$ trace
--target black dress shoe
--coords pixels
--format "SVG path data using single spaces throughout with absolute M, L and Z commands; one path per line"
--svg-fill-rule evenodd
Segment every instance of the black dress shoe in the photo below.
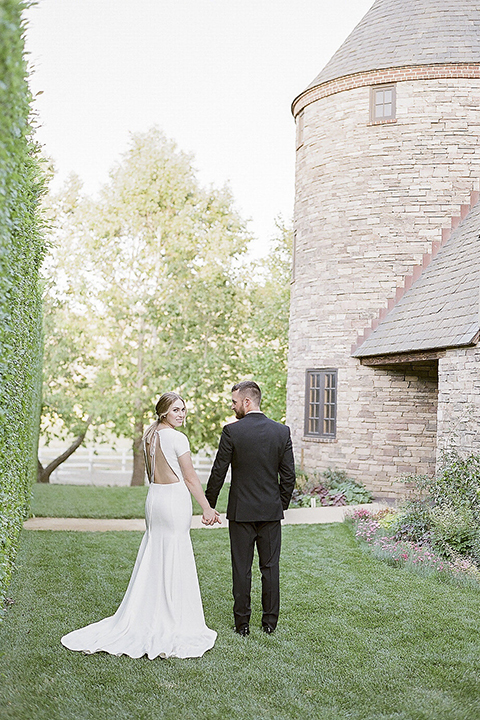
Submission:
M 244 637 L 249 635 L 250 634 L 249 625 L 245 624 L 237 628 L 235 628 L 235 632 L 240 635 Z
M 275 630 L 275 629 L 268 625 L 263 625 L 262 628 L 263 632 L 269 635 L 273 634 Z

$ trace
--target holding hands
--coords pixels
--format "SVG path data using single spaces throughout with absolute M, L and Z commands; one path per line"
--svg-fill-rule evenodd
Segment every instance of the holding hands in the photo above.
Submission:
M 204 525 L 213 525 L 217 523 L 221 524 L 220 514 L 213 508 L 209 507 L 203 511 L 202 522 Z
M 202 486 L 194 468 L 191 457 L 190 452 L 187 452 L 178 457 L 178 462 L 186 485 L 203 510 L 202 523 L 205 525 L 213 525 L 217 523 L 221 524 L 220 516 L 218 512 L 211 507 L 205 496 Z

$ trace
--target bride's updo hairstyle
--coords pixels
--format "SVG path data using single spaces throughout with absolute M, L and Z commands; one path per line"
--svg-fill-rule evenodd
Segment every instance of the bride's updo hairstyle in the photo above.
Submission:
M 158 422 L 160 422 L 164 419 L 168 412 L 171 406 L 176 400 L 180 400 L 183 404 L 186 411 L 186 404 L 183 398 L 178 394 L 174 392 L 166 392 L 161 396 L 156 405 L 155 410 Z

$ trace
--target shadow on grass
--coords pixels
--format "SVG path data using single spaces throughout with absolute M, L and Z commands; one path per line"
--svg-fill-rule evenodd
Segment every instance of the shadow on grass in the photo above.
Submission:
M 60 645 L 61 634 L 113 613 L 125 591 L 141 537 L 139 533 L 103 533 L 23 532 L 16 576 L 8 594 L 15 600 L 0 628 L 1 658 L 0 717 L 10 720 L 138 720 L 162 719 L 282 720 L 314 718 L 325 720 L 472 720 L 480 715 L 480 639 L 477 627 L 480 605 L 479 590 L 453 587 L 434 578 L 422 578 L 382 564 L 359 549 L 347 525 L 286 526 L 283 530 L 281 619 L 278 630 L 271 638 L 260 632 L 260 573 L 254 572 L 252 632 L 249 638 L 239 638 L 232 630 L 228 531 L 192 531 L 207 624 L 219 632 L 216 647 L 201 659 L 148 661 L 100 654 L 89 656 L 69 652 Z

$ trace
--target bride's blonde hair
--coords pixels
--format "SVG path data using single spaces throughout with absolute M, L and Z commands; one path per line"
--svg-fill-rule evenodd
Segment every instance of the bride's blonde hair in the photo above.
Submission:
M 186 404 L 183 398 L 178 393 L 172 392 L 165 392 L 159 399 L 155 407 L 155 412 L 158 419 L 148 427 L 144 435 L 144 438 L 149 444 L 152 434 L 168 413 L 171 406 L 176 400 L 180 400 L 183 404 L 186 412 Z
M 161 396 L 156 405 L 155 410 L 157 417 L 158 421 L 162 421 L 167 414 L 171 406 L 176 400 L 180 400 L 183 404 L 186 411 L 186 404 L 184 400 L 178 393 L 172 392 L 166 392 Z

